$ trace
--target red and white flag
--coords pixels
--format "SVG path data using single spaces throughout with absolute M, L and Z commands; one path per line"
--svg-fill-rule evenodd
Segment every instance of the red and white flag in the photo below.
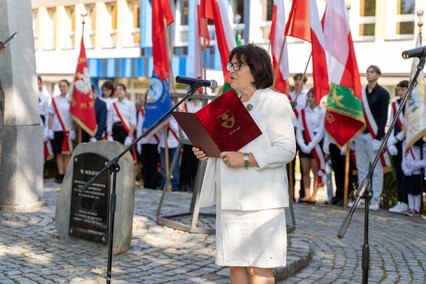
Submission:
M 316 0 L 293 0 L 292 7 L 286 27 L 285 31 L 285 35 L 299 38 L 312 43 L 312 61 L 314 85 L 314 91 L 317 102 L 320 103 L 321 98 L 329 93 L 330 90 L 328 82 L 328 76 L 325 49 L 324 37 L 322 27 L 320 22 Z
M 216 38 L 216 42 L 218 46 L 220 54 L 223 73 L 225 82 L 230 83 L 229 75 L 229 71 L 226 69 L 226 65 L 229 61 L 228 56 L 231 50 L 237 46 L 234 35 L 223 0 L 204 0 L 204 10 L 203 12 L 205 17 L 214 21 Z
M 362 92 L 361 82 L 352 38 L 348 18 L 346 5 L 344 0 L 329 0 L 327 6 L 324 18 L 324 30 L 325 48 L 327 55 L 327 61 L 329 80 L 332 83 L 352 89 L 356 98 L 361 98 Z
M 329 80 L 332 84 L 331 91 L 327 103 L 327 111 L 325 123 L 325 128 L 340 147 L 354 139 L 360 133 L 364 130 L 365 122 L 364 115 L 361 102 L 362 90 L 359 72 L 349 24 L 346 5 L 344 0 L 329 0 L 326 9 L 323 20 L 323 25 Z
M 272 19 L 272 24 L 270 33 L 269 38 L 271 42 L 271 49 L 272 53 L 273 63 L 274 72 L 276 72 L 277 67 L 283 43 L 284 43 L 285 17 L 285 11 L 284 4 L 283 0 L 276 0 L 274 5 Z M 275 84 L 275 88 L 281 92 L 285 94 L 287 90 L 287 84 L 286 80 L 290 77 L 288 62 L 288 56 L 287 43 L 285 43 L 279 66 L 277 77 Z
M 194 45 L 195 43 L 194 52 L 194 78 L 201 78 L 202 72 L 201 55 L 201 51 L 210 45 L 210 37 L 208 29 L 207 20 L 205 13 L 206 10 L 205 5 L 206 5 L 205 0 L 196 0 L 195 16 L 194 18 L 196 22 L 194 28 Z
M 81 128 L 91 136 L 95 136 L 97 128 L 96 116 L 94 106 L 94 102 L 91 95 L 91 84 L 84 42 L 83 37 L 81 38 L 81 47 L 76 70 L 71 89 L 71 95 L 70 114 L 73 120 L 77 122 Z
M 151 0 L 152 10 L 152 49 L 154 65 L 154 71 L 162 81 L 168 78 L 170 73 L 168 59 L 167 47 L 166 40 L 166 32 L 164 24 L 164 19 L 168 27 L 174 20 L 172 11 L 168 0 Z

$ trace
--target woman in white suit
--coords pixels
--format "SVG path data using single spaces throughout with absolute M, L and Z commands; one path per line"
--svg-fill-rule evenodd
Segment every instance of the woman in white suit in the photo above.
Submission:
M 194 147 L 193 152 L 199 160 L 207 160 L 207 166 L 200 197 L 200 207 L 216 204 L 217 217 L 216 224 L 216 264 L 230 267 L 230 275 L 231 283 L 274 283 L 272 268 L 286 265 L 287 240 L 286 235 L 285 209 L 288 205 L 288 185 L 285 165 L 294 158 L 296 147 L 293 125 L 294 115 L 286 95 L 268 89 L 273 83 L 273 71 L 270 57 L 264 48 L 251 44 L 233 48 L 230 53 L 227 67 L 229 71 L 231 86 L 239 92 L 241 100 L 260 129 L 263 133 L 238 151 L 221 152 L 220 158 L 208 158 L 202 150 Z

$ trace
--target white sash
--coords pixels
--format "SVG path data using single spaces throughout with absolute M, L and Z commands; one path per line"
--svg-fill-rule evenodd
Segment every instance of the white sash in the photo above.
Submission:
M 364 116 L 366 120 L 367 127 L 373 139 L 376 139 L 376 135 L 378 131 L 378 127 L 375 120 L 373 115 L 369 107 L 369 103 L 368 103 L 366 91 L 365 91 L 367 87 L 363 87 L 365 88 L 362 88 L 362 104 L 364 112 Z M 387 156 L 387 151 L 386 146 L 381 154 L 381 156 L 380 160 L 383 167 L 383 168 L 390 167 L 391 167 L 391 163 L 388 154 Z

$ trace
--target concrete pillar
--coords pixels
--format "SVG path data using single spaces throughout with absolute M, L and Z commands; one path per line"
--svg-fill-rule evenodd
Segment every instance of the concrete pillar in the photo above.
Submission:
M 31 2 L 26 0 L 5 0 L 0 2 L 0 39 L 3 41 L 16 31 L 16 37 L 6 45 L 4 56 L 0 54 L 0 81 L 2 88 L 0 92 L 0 113 L 1 117 L 0 140 L 1 153 L 0 164 L 0 209 L 18 211 L 41 205 L 43 189 L 43 131 L 40 125 L 37 91 L 37 82 L 35 68 L 34 41 L 33 35 Z

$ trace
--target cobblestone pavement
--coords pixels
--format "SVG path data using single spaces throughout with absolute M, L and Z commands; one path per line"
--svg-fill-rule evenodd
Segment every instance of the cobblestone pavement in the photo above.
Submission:
M 51 179 L 45 182 L 43 199 L 47 205 L 29 212 L 21 213 L 0 211 L 0 283 L 105 283 L 107 260 L 106 247 L 86 242 L 78 241 L 65 242 L 56 238 L 56 232 L 54 216 L 59 187 Z M 161 192 L 136 188 L 135 208 L 131 246 L 129 252 L 113 257 L 112 272 L 112 283 L 228 283 L 229 269 L 214 265 L 214 235 L 188 233 L 155 223 L 155 216 Z M 294 204 L 297 226 L 296 231 L 289 235 L 288 267 L 275 270 L 277 279 L 287 278 L 278 283 L 360 283 L 362 274 L 361 263 L 361 249 L 363 241 L 363 211 L 357 210 L 345 238 L 339 240 L 336 236 L 339 227 L 348 210 L 331 206 Z M 390 214 L 383 210 L 370 214 L 370 244 L 371 260 L 370 283 L 425 283 L 426 247 L 424 236 L 426 221 L 420 219 Z M 188 210 L 191 196 L 186 193 L 168 193 L 164 202 L 162 215 L 176 214 Z M 200 226 L 214 227 L 214 218 L 202 216 L 200 220 Z M 308 259 L 313 255 L 310 264 Z M 190 222 L 184 218 L 183 222 Z
M 357 209 L 350 225 L 343 239 L 336 238 L 342 222 L 350 210 L 328 205 L 313 206 L 298 204 L 295 211 L 296 212 L 297 228 L 292 237 L 305 238 L 314 251 L 314 257 L 307 267 L 296 274 L 278 283 L 362 283 L 362 269 L 361 262 L 364 228 L 364 209 Z M 370 266 L 369 279 L 370 283 L 410 283 L 417 284 L 426 283 L 426 240 L 425 236 L 426 220 L 389 213 L 385 209 L 374 212 L 370 211 L 369 226 Z

